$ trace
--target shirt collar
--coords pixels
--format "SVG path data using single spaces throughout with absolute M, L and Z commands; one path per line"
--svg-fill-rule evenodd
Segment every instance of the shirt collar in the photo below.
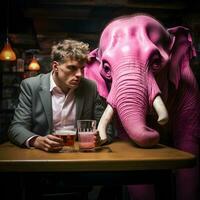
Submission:
M 53 79 L 53 70 L 50 75 L 50 92 L 52 92 L 54 88 L 58 88 L 58 87 Z
M 53 91 L 57 91 L 56 92 L 64 94 L 60 88 L 60 87 L 57 86 L 53 78 L 53 70 L 50 75 L 50 91 L 52 94 Z M 70 89 L 68 93 L 69 95 L 71 93 L 76 89 L 72 88 L 74 89 Z

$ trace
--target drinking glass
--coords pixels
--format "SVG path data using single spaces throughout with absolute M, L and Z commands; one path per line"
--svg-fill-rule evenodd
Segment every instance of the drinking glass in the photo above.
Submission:
M 76 129 L 70 129 L 66 127 L 67 128 L 64 127 L 57 129 L 53 132 L 53 136 L 54 135 L 58 137 L 63 139 L 64 145 L 64 149 L 63 147 L 62 151 L 67 152 L 65 151 L 71 152 L 75 151 L 75 145 L 76 133 Z
M 85 151 L 90 150 L 94 148 L 95 148 L 95 143 L 94 134 L 96 134 L 96 120 L 78 120 L 77 123 L 78 135 L 79 147 L 80 151 Z

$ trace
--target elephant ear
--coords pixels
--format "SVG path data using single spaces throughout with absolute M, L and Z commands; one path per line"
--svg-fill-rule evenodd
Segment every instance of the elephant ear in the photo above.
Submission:
M 181 26 L 177 26 L 179 27 L 176 27 L 168 29 L 168 31 L 172 36 L 174 38 L 171 51 L 171 56 L 170 54 L 171 60 L 169 72 L 169 78 L 172 83 L 174 83 L 176 89 L 178 88 L 180 79 L 181 79 L 181 75 L 184 68 L 190 68 L 190 63 L 189 65 L 191 58 L 192 58 L 197 55 L 196 54 L 195 49 L 192 42 L 192 38 L 189 29 Z
M 89 60 L 84 69 L 84 76 L 87 78 L 92 80 L 96 82 L 98 91 L 100 95 L 106 99 L 108 95 L 108 91 L 107 86 L 104 79 L 103 78 L 100 73 L 101 71 L 101 63 L 99 58 L 98 57 L 98 48 L 89 53 Z

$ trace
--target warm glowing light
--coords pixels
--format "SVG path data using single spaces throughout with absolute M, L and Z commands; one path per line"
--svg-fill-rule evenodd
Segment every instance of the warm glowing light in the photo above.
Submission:
M 7 41 L 4 46 L 4 47 L 1 52 L 0 55 L 0 60 L 7 61 L 15 61 L 16 59 L 16 55 L 7 39 Z
M 39 71 L 40 70 L 40 66 L 35 57 L 33 55 L 33 58 L 31 62 L 28 67 L 29 70 L 32 71 Z

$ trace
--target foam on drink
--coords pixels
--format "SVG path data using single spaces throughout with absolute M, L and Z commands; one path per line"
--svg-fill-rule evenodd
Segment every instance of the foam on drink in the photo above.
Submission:
M 54 133 L 54 135 L 60 138 L 62 138 L 65 146 L 74 146 L 74 144 L 76 136 L 76 131 L 70 130 L 56 130 Z

